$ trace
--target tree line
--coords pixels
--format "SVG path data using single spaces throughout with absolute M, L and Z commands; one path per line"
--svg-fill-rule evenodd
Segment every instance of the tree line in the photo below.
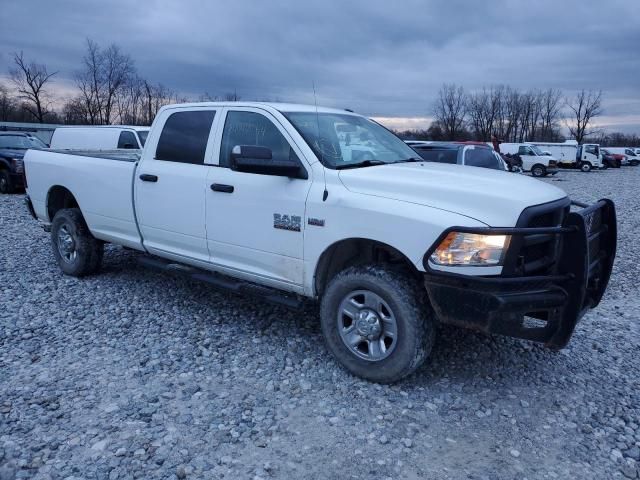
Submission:
M 81 60 L 80 68 L 72 74 L 76 93 L 62 102 L 53 97 L 51 80 L 60 72 L 51 72 L 45 64 L 25 59 L 23 52 L 13 53 L 13 65 L 9 72 L 10 83 L 6 85 L 0 83 L 0 121 L 32 122 L 61 124 L 100 125 L 117 124 L 150 125 L 159 109 L 166 104 L 186 102 L 190 100 L 160 83 L 154 83 L 142 77 L 138 72 L 132 57 L 115 44 L 104 47 L 87 38 L 85 53 Z M 201 101 L 228 100 L 237 100 L 241 98 L 234 92 L 219 96 L 204 93 L 197 99 Z
M 494 137 L 503 142 L 523 142 L 527 141 L 556 142 L 564 142 L 563 126 L 566 127 L 572 138 L 582 144 L 586 139 L 601 140 L 603 144 L 614 145 L 631 145 L 640 144 L 636 135 L 627 135 L 620 133 L 606 134 L 594 126 L 594 119 L 603 113 L 603 95 L 602 91 L 582 90 L 573 95 L 565 95 L 561 90 L 552 88 L 544 90 L 537 89 L 522 91 L 506 85 L 497 85 L 483 88 L 473 92 L 466 92 L 464 87 L 454 84 L 443 84 L 431 109 L 433 121 L 427 129 L 402 131 L 400 135 L 405 138 L 448 141 L 459 140 L 491 141 Z

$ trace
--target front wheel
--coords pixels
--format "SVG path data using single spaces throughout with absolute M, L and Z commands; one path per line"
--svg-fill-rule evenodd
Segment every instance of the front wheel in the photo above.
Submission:
M 2 170 L 1 172 L 0 170 L 0 193 L 4 194 L 8 194 L 13 192 L 13 187 L 11 179 L 8 172 L 6 170 Z
M 59 210 L 54 217 L 51 228 L 51 240 L 54 255 L 59 266 L 65 274 L 78 277 L 94 273 L 99 269 L 103 258 L 104 244 L 93 236 L 90 232 L 79 209 L 75 208 Z
M 546 176 L 547 172 L 546 173 L 546 169 L 543 165 L 537 164 L 532 167 L 531 172 L 534 177 L 541 177 Z
M 580 166 L 581 171 L 584 172 L 590 172 L 592 168 L 592 166 L 590 162 L 583 162 Z
M 426 298 L 426 293 L 422 291 L 416 281 L 408 275 L 383 266 L 351 267 L 338 274 L 329 284 L 321 302 L 321 320 L 322 330 L 329 349 L 336 359 L 353 374 L 374 382 L 391 383 L 399 380 L 416 370 L 429 355 L 435 338 L 435 318 Z
M 630 160 L 630 165 L 633 166 L 638 166 L 640 163 L 640 161 L 636 160 L 632 160 L 631 162 Z

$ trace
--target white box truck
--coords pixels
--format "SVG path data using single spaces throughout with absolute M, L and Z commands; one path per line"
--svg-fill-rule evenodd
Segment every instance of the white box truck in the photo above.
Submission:
M 531 142 L 531 144 L 538 146 L 543 152 L 557 159 L 559 168 L 578 168 L 583 171 L 587 172 L 594 168 L 603 168 L 602 155 L 599 144 L 587 144 L 579 145 L 577 141 L 573 140 L 568 140 L 562 143 L 544 142 Z

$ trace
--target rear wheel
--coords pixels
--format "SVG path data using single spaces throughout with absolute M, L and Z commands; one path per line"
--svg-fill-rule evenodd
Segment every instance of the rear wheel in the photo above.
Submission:
M 103 258 L 104 244 L 91 235 L 79 209 L 74 208 L 59 210 L 54 217 L 51 229 L 51 237 L 53 252 L 59 266 L 65 274 L 79 277 L 97 272 L 100 267 Z
M 389 383 L 397 381 L 413 372 L 424 362 L 431 350 L 435 335 L 435 322 L 434 315 L 426 299 L 426 293 L 421 291 L 415 280 L 408 275 L 384 266 L 350 267 L 338 274 L 330 283 L 321 301 L 321 326 L 329 349 L 336 359 L 353 374 L 374 382 Z
M 547 172 L 545 166 L 544 166 L 540 164 L 537 164 L 532 167 L 531 172 L 534 177 L 541 177 L 546 176 Z
M 13 192 L 14 188 L 9 174 L 5 169 L 0 172 L 0 193 L 4 194 L 8 194 Z

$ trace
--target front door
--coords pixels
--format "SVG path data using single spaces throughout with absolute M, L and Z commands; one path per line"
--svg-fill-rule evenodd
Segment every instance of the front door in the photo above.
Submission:
M 218 166 L 211 168 L 207 182 L 206 208 L 208 244 L 213 263 L 233 274 L 243 276 L 264 283 L 299 289 L 303 282 L 303 245 L 305 209 L 306 200 L 312 179 L 295 179 L 286 177 L 233 171 L 229 168 L 231 152 L 235 145 L 263 146 L 271 149 L 274 161 L 282 159 L 297 159 L 311 176 L 311 170 L 300 159 L 301 154 L 294 145 L 289 135 L 279 122 L 266 111 L 255 108 L 238 108 L 227 110 L 220 146 Z
M 145 248 L 152 253 L 165 257 L 170 256 L 206 262 L 210 261 L 206 240 L 205 200 L 208 186 L 207 181 L 207 173 L 211 167 L 204 163 L 211 130 L 216 111 L 212 109 L 195 108 L 190 110 L 176 112 L 166 111 L 166 118 L 154 152 L 147 151 L 136 173 L 135 184 L 136 213 Z M 161 118 L 158 127 L 163 124 Z

